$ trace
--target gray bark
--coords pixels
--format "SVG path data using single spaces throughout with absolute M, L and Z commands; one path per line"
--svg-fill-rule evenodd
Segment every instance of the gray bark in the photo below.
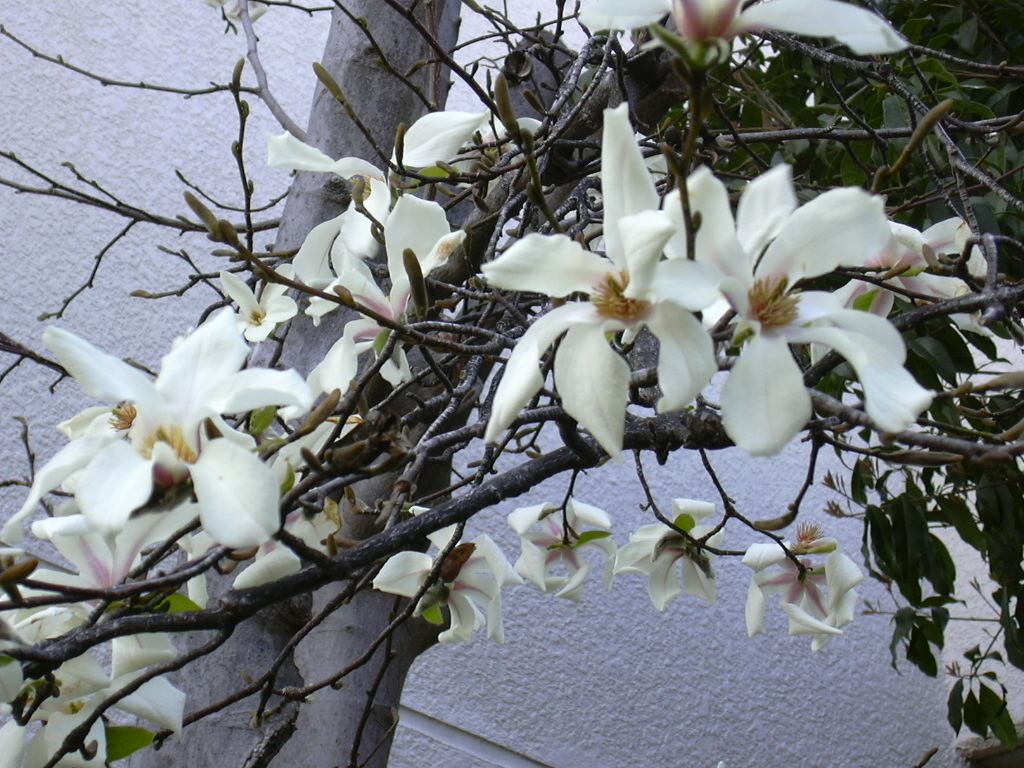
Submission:
M 349 765 L 352 744 L 360 732 L 360 750 L 353 764 L 378 768 L 386 765 L 403 682 L 414 658 L 433 641 L 418 621 L 396 633 L 390 648 L 391 656 L 382 676 L 380 670 L 388 648 L 382 646 L 369 662 L 349 676 L 340 690 L 325 689 L 298 706 L 272 702 L 269 711 L 276 713 L 259 724 L 252 722 L 258 697 L 251 697 L 192 725 L 158 752 L 145 750 L 130 761 L 134 768 L 213 766 L 302 766 L 311 768 Z M 412 122 L 426 111 L 422 100 L 396 78 L 378 65 L 378 56 L 363 33 L 342 11 L 334 10 L 322 63 L 342 87 L 379 146 L 390 153 L 398 125 Z M 211 657 L 189 666 L 175 682 L 187 691 L 190 711 L 226 696 L 266 670 L 307 615 L 305 606 L 298 600 L 289 615 L 265 611 L 239 627 L 229 642 Z M 281 668 L 278 686 L 299 686 L 327 677 L 360 656 L 388 623 L 395 603 L 394 597 L 367 591 L 333 614 L 299 646 L 295 661 Z M 313 226 L 338 215 L 347 203 L 343 185 L 323 174 L 300 173 L 294 181 L 284 211 L 276 245 L 279 250 L 297 249 Z M 416 62 L 433 57 L 433 52 L 408 21 L 380 0 L 346 0 L 345 5 L 355 17 L 366 19 L 377 42 L 396 71 L 408 72 Z M 306 140 L 332 157 L 358 156 L 382 166 L 380 156 L 324 86 L 318 85 L 310 111 Z M 339 335 L 343 314 L 335 313 L 317 330 L 300 314 L 288 332 L 284 362 L 308 373 Z M 402 0 L 404 6 L 418 5 L 416 13 L 448 51 L 457 41 L 459 0 Z M 438 67 L 424 67 L 412 79 L 435 103 L 443 107 L 450 75 Z M 338 592 L 330 586 L 312 596 L 314 614 Z M 364 725 L 360 725 L 371 687 L 376 689 L 375 703 Z M 364 489 L 360 496 L 370 505 L 375 499 Z M 205 638 L 193 638 L 188 645 L 196 646 Z

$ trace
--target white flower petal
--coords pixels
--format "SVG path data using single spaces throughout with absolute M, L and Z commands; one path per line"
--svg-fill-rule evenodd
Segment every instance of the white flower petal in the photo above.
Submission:
M 148 681 L 131 694 L 120 700 L 116 706 L 120 709 L 177 733 L 181 733 L 186 694 L 173 686 L 166 678 L 161 676 Z
M 802 278 L 825 274 L 840 266 L 861 266 L 887 246 L 890 238 L 890 230 L 882 199 L 856 187 L 829 190 L 796 210 L 786 221 L 776 239 L 770 244 L 755 273 L 756 278 L 788 278 L 790 287 Z
M 557 506 L 547 503 L 527 507 L 519 508 L 508 515 L 507 522 L 518 535 L 522 536 L 528 529 L 539 521 L 545 512 L 556 510 Z
M 217 385 L 206 396 L 205 404 L 213 412 L 219 414 L 241 413 L 270 405 L 289 406 L 295 409 L 296 415 L 309 409 L 312 405 L 313 395 L 309 386 L 295 370 L 291 369 L 285 371 L 262 368 L 250 368 L 232 374 Z
M 278 546 L 271 551 L 257 556 L 255 560 L 237 575 L 232 584 L 233 589 L 247 589 L 271 582 L 300 571 L 302 564 L 300 558 L 293 553 L 288 547 Z
M 723 425 L 728 435 L 737 445 L 753 455 L 773 455 L 781 451 L 806 423 L 812 414 L 811 399 L 804 386 L 802 373 L 794 360 L 785 339 L 760 335 L 750 340 L 744 347 L 739 358 L 729 374 L 722 391 Z
M 591 293 L 612 270 L 611 262 L 594 253 L 585 250 L 575 241 L 563 235 L 548 236 L 532 233 L 515 243 L 493 261 L 483 265 L 481 271 L 488 283 L 497 288 L 540 293 L 557 298 L 576 292 Z
M 616 224 L 625 249 L 625 260 L 629 277 L 629 282 L 624 292 L 625 296 L 633 298 L 645 298 L 655 283 L 656 268 L 665 246 L 676 229 L 669 216 L 662 211 L 654 210 L 645 210 L 622 218 Z
M 671 0 L 589 0 L 580 11 L 579 18 L 580 22 L 593 30 L 627 30 L 656 23 L 671 10 Z
M 668 302 L 657 304 L 647 324 L 660 342 L 658 365 L 658 379 L 662 394 L 657 404 L 657 411 L 661 413 L 680 409 L 692 402 L 717 371 L 713 344 L 708 333 L 691 313 Z
M 792 182 L 792 168 L 787 164 L 780 164 L 750 181 L 746 186 L 740 198 L 736 215 L 736 233 L 743 250 L 756 258 L 767 244 L 776 237 L 785 222 L 798 205 Z
M 435 202 L 424 200 L 407 193 L 398 200 L 384 226 L 384 233 L 389 273 L 393 282 L 392 295 L 408 290 L 408 278 L 405 270 L 403 256 L 405 250 L 409 249 L 422 261 L 430 252 L 438 241 L 450 233 L 450 228 L 443 208 Z
M 630 367 L 623 358 L 611 349 L 600 326 L 581 325 L 570 329 L 557 352 L 554 366 L 555 378 L 565 411 L 587 429 L 612 457 L 621 453 L 630 374 Z
M 175 658 L 178 654 L 167 633 L 143 633 L 115 638 L 112 643 L 111 668 L 112 677 L 117 678 Z
M 451 163 L 476 132 L 484 129 L 490 116 L 489 112 L 474 113 L 451 110 L 427 114 L 415 121 L 405 132 L 402 164 L 414 168 L 430 167 L 439 162 Z
M 584 503 L 570 496 L 567 506 L 567 515 L 575 528 L 576 521 L 603 530 L 610 530 L 612 525 L 611 517 L 603 510 L 595 506 Z
M 649 596 L 655 608 L 660 611 L 664 611 L 669 603 L 677 597 L 683 591 L 676 566 L 677 558 L 666 551 L 654 560 L 651 567 L 648 588 Z
M 789 635 L 796 635 L 817 634 L 824 635 L 841 635 L 842 631 L 812 616 L 800 606 L 789 603 L 783 602 L 782 607 L 789 617 Z
M 865 395 L 865 410 L 874 423 L 884 432 L 898 432 L 907 428 L 931 403 L 934 394 L 923 388 L 903 366 L 901 360 L 890 355 L 887 347 L 877 342 L 874 337 L 838 328 L 813 327 L 800 330 L 793 340 L 822 344 L 835 350 L 845 358 L 855 370 Z M 865 315 L 881 322 L 886 322 L 871 315 Z
M 37 471 L 28 496 L 17 513 L 7 520 L 0 534 L 0 539 L 11 544 L 20 543 L 24 537 L 22 523 L 34 510 L 45 494 L 56 488 L 67 479 L 70 475 L 88 465 L 97 454 L 114 439 L 113 435 L 107 437 L 90 437 L 73 440 L 65 446 Z
M 142 457 L 128 443 L 120 441 L 109 445 L 93 459 L 84 471 L 75 493 L 76 500 L 83 515 L 93 529 L 105 536 L 120 533 L 128 522 L 131 514 L 149 500 L 153 487 L 152 462 Z
M 382 172 L 368 161 L 350 157 L 334 160 L 321 151 L 303 142 L 286 132 L 268 139 L 268 164 L 272 167 L 284 167 L 301 171 L 333 173 L 343 177 L 360 176 L 383 178 Z
M 853 52 L 862 55 L 892 53 L 905 49 L 908 44 L 883 18 L 868 10 L 835 0 L 773 0 L 751 6 L 744 10 L 730 31 L 734 34 L 763 30 L 777 30 L 796 34 L 820 37 L 832 37 L 849 47 Z
M 240 308 L 244 319 L 261 313 L 262 309 L 253 292 L 245 281 L 231 272 L 221 271 L 219 276 L 223 290 Z
M 863 581 L 864 576 L 856 564 L 847 556 L 837 549 L 830 554 L 826 561 L 825 570 L 829 594 L 829 614 L 833 613 L 847 594 Z
M 308 233 L 292 262 L 295 278 L 308 285 L 319 288 L 330 282 L 334 276 L 331 271 L 331 253 L 332 247 L 341 230 L 345 214 L 317 225 Z
M 215 439 L 204 446 L 197 462 L 189 468 L 199 506 L 201 524 L 206 532 L 218 543 L 231 548 L 246 548 L 259 545 L 270 539 L 280 527 L 279 504 L 279 487 L 272 470 L 255 455 L 225 439 Z
M 660 201 L 651 176 L 636 141 L 633 129 L 629 121 L 628 104 L 624 103 L 615 108 L 605 110 L 602 144 L 602 167 L 601 174 L 604 209 L 604 237 L 608 256 L 621 271 L 628 267 L 625 258 L 626 234 L 620 232 L 621 220 L 635 213 L 658 210 Z
M 388 559 L 373 580 L 373 587 L 380 591 L 412 598 L 422 586 L 433 565 L 433 559 L 426 553 L 406 551 L 397 554 Z
M 654 285 L 654 292 L 659 301 L 672 302 L 687 310 L 694 311 L 705 310 L 724 299 L 719 289 L 722 277 L 718 269 L 708 264 L 684 258 L 672 258 L 657 264 Z
M 535 321 L 516 345 L 506 365 L 493 402 L 493 408 L 485 435 L 486 442 L 494 442 L 503 431 L 517 418 L 525 406 L 543 386 L 544 380 L 539 369 L 539 359 L 556 339 L 569 328 L 581 323 L 597 321 L 599 316 L 591 303 L 571 302 L 549 312 Z
M 748 589 L 748 594 L 745 606 L 745 620 L 749 638 L 763 632 L 767 605 L 766 597 L 753 578 L 751 580 Z
M 747 549 L 741 562 L 758 573 L 768 567 L 785 562 L 788 558 L 783 548 L 777 543 L 775 541 L 751 544 Z
M 692 217 L 699 217 L 700 225 L 695 235 L 694 243 L 696 260 L 715 268 L 723 275 L 739 279 L 746 285 L 750 283 L 753 254 L 746 253 L 739 242 L 726 188 L 705 165 L 692 172 L 687 181 L 687 187 Z M 681 204 L 681 197 L 677 189 L 665 198 L 665 209 L 676 225 L 676 234 L 666 250 L 670 258 L 687 258 L 685 226 Z
M 56 355 L 57 359 L 74 378 L 85 392 L 95 398 L 115 403 L 127 401 L 146 407 L 151 407 L 157 399 L 152 380 L 142 372 L 114 356 L 100 350 L 88 342 L 65 330 L 50 325 L 43 333 L 44 344 Z

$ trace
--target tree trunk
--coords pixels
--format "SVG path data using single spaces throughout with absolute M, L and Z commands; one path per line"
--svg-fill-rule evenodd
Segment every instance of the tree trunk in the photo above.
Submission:
M 328 687 L 298 706 L 273 700 L 261 725 L 252 722 L 258 699 L 253 696 L 190 726 L 161 750 L 140 752 L 130 763 L 135 768 L 214 766 L 301 766 L 309 768 L 355 765 L 379 768 L 386 766 L 404 679 L 415 657 L 434 641 L 423 621 L 404 627 L 365 664 L 347 677 L 339 691 Z M 409 124 L 427 110 L 421 98 L 379 64 L 379 57 L 360 27 L 336 8 L 321 63 L 347 92 L 348 98 L 379 146 L 390 153 L 399 124 Z M 190 712 L 219 699 L 263 673 L 307 616 L 308 600 L 282 610 L 266 611 L 239 627 L 230 641 L 212 656 L 189 666 L 175 682 L 187 692 Z M 282 667 L 277 686 L 306 685 L 337 672 L 362 655 L 391 619 L 395 597 L 366 590 L 334 613 L 302 642 L 292 662 Z M 342 213 L 346 197 L 336 179 L 323 174 L 299 173 L 291 187 L 278 234 L 277 250 L 297 249 L 311 228 Z M 407 20 L 380 0 L 346 0 L 345 6 L 356 19 L 365 19 L 377 44 L 395 70 L 402 73 L 435 54 Z M 330 93 L 320 84 L 313 99 L 306 140 L 332 157 L 357 156 L 382 166 L 380 156 Z M 345 315 L 336 311 L 316 330 L 303 314 L 291 323 L 285 345 L 284 362 L 306 373 L 319 361 L 339 334 Z M 417 15 L 445 50 L 451 50 L 457 40 L 460 0 L 402 0 L 403 6 L 415 6 Z M 450 72 L 434 66 L 421 68 L 410 78 L 441 109 L 447 94 Z M 313 616 L 338 593 L 330 586 L 312 597 Z M 364 488 L 360 495 L 370 505 L 375 499 L 371 490 Z M 370 689 L 375 703 L 364 718 Z M 385 481 L 376 487 L 386 497 L 390 484 Z M 192 648 L 206 638 L 191 638 L 188 643 Z

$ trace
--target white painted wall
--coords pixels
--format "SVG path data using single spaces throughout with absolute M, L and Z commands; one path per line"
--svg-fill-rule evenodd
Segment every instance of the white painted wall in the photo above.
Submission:
M 772 609 L 767 634 L 752 641 L 745 637 L 743 611 L 748 575 L 738 562 L 720 567 L 720 600 L 714 607 L 682 598 L 661 615 L 652 608 L 640 577 L 621 577 L 609 595 L 594 584 L 580 606 L 544 597 L 525 587 L 507 595 L 505 646 L 481 641 L 433 650 L 418 662 L 410 678 L 393 763 L 400 768 L 551 765 L 561 768 L 712 766 L 724 759 L 730 768 L 787 768 L 791 766 L 911 768 L 933 745 L 941 748 L 931 768 L 958 766 L 944 719 L 946 685 L 905 668 L 899 676 L 888 665 L 889 628 L 884 617 L 862 617 L 823 654 L 811 654 L 806 640 L 787 637 L 781 610 Z M 182 209 L 175 167 L 223 198 L 235 197 L 236 180 L 229 152 L 235 124 L 229 96 L 194 99 L 101 87 L 33 58 L 8 41 L 0 39 L 0 149 L 12 150 L 58 177 L 67 177 L 59 163 L 68 159 L 130 201 L 172 214 Z M 225 80 L 243 49 L 242 39 L 222 35 L 215 13 L 198 0 L 131 2 L 127 0 L 3 0 L 0 24 L 39 47 L 109 76 L 196 86 L 210 79 Z M 0 295 L 0 330 L 35 345 L 44 326 L 35 319 L 86 278 L 95 255 L 123 224 L 114 217 L 54 200 L 0 192 L 0 261 L 5 272 Z M 178 238 L 141 226 L 104 261 L 97 286 L 75 302 L 62 324 L 110 350 L 153 364 L 211 293 L 198 288 L 193 301 L 148 302 L 128 297 L 130 290 L 172 288 L 184 279 L 185 269 L 154 246 L 185 247 L 209 264 L 202 238 Z M 52 426 L 87 404 L 73 385 L 61 385 L 53 398 L 45 393 L 52 378 L 38 368 L 23 366 L 0 387 L 0 477 L 27 474 L 15 414 L 32 418 L 34 448 L 45 459 L 61 444 Z M 259 24 L 272 85 L 289 111 L 303 122 L 313 86 L 308 67 L 321 50 L 325 25 L 293 13 L 272 13 Z M 803 448 L 797 446 L 780 461 L 752 461 L 731 450 L 714 457 L 742 509 L 754 517 L 776 516 L 801 483 Z M 578 495 L 612 512 L 621 544 L 644 518 L 639 512 L 640 491 L 625 463 L 580 479 Z M 716 498 L 694 458 L 681 456 L 652 471 L 665 504 L 673 496 Z M 262 145 L 256 140 L 249 151 L 261 201 L 285 189 L 287 174 L 261 168 Z M 516 504 L 506 503 L 480 520 L 514 558 L 514 540 L 502 522 Z M 829 520 L 829 527 L 856 553 L 860 527 Z M 0 488 L 0 509 L 7 515 L 19 506 L 24 490 Z M 530 498 L 560 500 L 564 485 L 549 482 Z M 258 108 L 250 130 L 257 137 L 275 128 Z M 528 16 L 551 3 L 519 0 L 516 15 Z M 0 176 L 30 181 L 8 163 L 0 162 Z M 817 491 L 805 502 L 808 510 L 821 510 L 826 497 Z M 469 107 L 465 91 L 457 91 L 458 106 Z M 881 591 L 868 584 L 865 593 L 879 600 Z

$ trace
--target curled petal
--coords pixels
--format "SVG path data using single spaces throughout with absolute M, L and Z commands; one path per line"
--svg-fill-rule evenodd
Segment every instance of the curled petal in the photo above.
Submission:
M 847 46 L 856 54 L 865 55 L 899 52 L 909 45 L 883 18 L 868 10 L 835 0 L 773 0 L 754 5 L 743 11 L 730 31 L 732 35 L 761 30 L 775 30 L 809 36 L 834 38 Z
M 376 590 L 413 598 L 423 584 L 433 565 L 433 559 L 425 553 L 406 551 L 392 556 L 384 565 L 373 580 L 373 585 Z
M 563 235 L 548 236 L 532 233 L 514 244 L 493 261 L 483 265 L 481 270 L 488 283 L 495 287 L 511 290 L 535 292 L 557 298 L 561 298 L 575 292 L 591 293 L 612 270 L 611 264 L 596 254 L 585 250 L 575 241 Z
M 407 166 L 416 168 L 429 167 L 439 162 L 451 163 L 476 132 L 484 128 L 490 116 L 489 112 L 473 113 L 448 110 L 427 114 L 415 121 L 405 133 L 402 163 Z

